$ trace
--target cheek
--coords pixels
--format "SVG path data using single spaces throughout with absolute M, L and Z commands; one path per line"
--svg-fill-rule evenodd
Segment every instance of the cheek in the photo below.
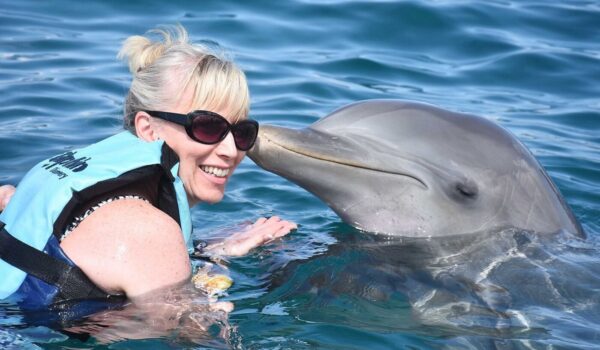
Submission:
M 238 164 L 243 160 L 246 155 L 246 152 L 239 151 L 239 154 L 237 158 L 237 164 Z
M 196 167 L 209 157 L 213 151 L 214 147 L 206 145 L 199 144 L 193 141 L 188 142 L 180 142 L 179 148 L 176 152 L 180 159 L 181 163 L 184 163 L 188 166 L 192 167 Z
M 239 154 L 238 155 L 236 158 L 235 163 L 235 168 L 239 167 L 238 166 L 244 158 L 246 154 L 246 152 L 244 152 L 238 151 Z

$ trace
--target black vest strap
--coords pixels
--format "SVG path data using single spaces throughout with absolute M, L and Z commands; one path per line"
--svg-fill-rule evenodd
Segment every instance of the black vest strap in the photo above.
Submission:
M 45 282 L 58 288 L 58 294 L 54 301 L 72 300 L 75 299 L 107 299 L 116 297 L 108 294 L 101 290 L 85 275 L 81 269 L 76 266 L 72 266 L 62 261 L 32 247 L 22 242 L 11 235 L 4 229 L 5 224 L 0 222 L 0 259 Z
M 175 179 L 171 173 L 171 169 L 179 160 L 179 159 L 175 152 L 164 142 L 161 152 L 161 164 L 165 175 L 160 180 L 160 184 L 158 194 L 158 208 L 172 218 L 181 226 L 181 219 L 179 213 L 179 209 L 176 192 L 173 183 Z
M 70 201 L 66 204 L 61 213 L 54 222 L 53 233 L 59 241 L 67 226 L 73 219 L 73 211 L 80 206 L 86 203 L 95 197 L 104 193 L 108 193 L 117 189 L 128 185 L 158 172 L 163 172 L 162 166 L 158 164 L 152 164 L 129 171 L 117 177 L 99 182 L 94 185 L 77 192 L 73 192 L 73 196 Z

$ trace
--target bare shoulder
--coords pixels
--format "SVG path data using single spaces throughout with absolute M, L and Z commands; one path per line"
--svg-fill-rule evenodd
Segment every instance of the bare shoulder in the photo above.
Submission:
M 90 215 L 62 241 L 61 246 L 67 255 L 99 286 L 108 291 L 123 291 L 129 296 L 135 296 L 185 280 L 191 272 L 188 254 L 179 225 L 170 217 L 147 202 L 136 199 L 124 199 L 111 202 L 100 207 Z

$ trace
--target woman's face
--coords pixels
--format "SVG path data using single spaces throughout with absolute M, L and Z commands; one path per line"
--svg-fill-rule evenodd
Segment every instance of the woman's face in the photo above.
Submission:
M 237 149 L 231 132 L 219 143 L 211 145 L 203 144 L 195 141 L 188 136 L 183 126 L 166 121 L 162 121 L 157 134 L 173 149 L 180 159 L 179 174 L 187 194 L 190 207 L 200 202 L 215 203 L 220 201 L 224 197 L 225 186 L 233 172 L 244 157 L 246 153 Z M 181 104 L 168 112 L 184 114 L 191 112 L 191 108 Z M 228 110 L 211 110 L 221 115 L 228 118 Z

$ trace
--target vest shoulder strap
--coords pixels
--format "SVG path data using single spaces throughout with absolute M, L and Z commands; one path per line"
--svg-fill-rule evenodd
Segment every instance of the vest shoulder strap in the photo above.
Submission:
M 104 292 L 100 289 L 85 275 L 81 269 L 76 266 L 72 266 L 63 261 L 53 257 L 26 244 L 15 238 L 4 229 L 4 224 L 0 222 L 0 259 L 14 266 L 18 266 L 35 277 L 45 282 L 58 288 L 59 293 L 55 299 L 57 302 L 76 299 L 104 299 L 102 300 L 117 299 L 121 302 L 124 298 L 120 296 L 110 295 Z

